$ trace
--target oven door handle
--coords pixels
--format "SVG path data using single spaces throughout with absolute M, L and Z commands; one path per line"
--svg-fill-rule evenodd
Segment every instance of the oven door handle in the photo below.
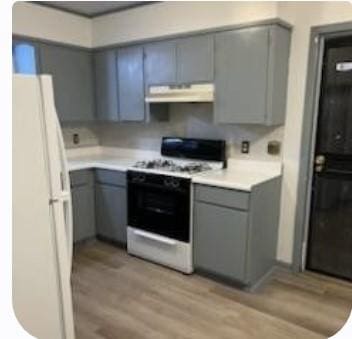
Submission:
M 150 233 L 139 230 L 134 230 L 133 233 L 138 236 L 148 239 L 152 240 L 169 245 L 176 245 L 176 241 L 170 239 L 162 236 L 151 234 Z

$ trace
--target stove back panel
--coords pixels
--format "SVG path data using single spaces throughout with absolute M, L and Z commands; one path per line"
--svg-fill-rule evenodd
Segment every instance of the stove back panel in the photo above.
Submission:
M 163 137 L 162 141 L 161 150 L 161 154 L 165 156 L 181 158 L 185 158 L 201 160 L 210 161 L 220 161 L 226 163 L 226 144 L 224 140 L 218 140 L 196 139 L 189 138 L 169 137 Z

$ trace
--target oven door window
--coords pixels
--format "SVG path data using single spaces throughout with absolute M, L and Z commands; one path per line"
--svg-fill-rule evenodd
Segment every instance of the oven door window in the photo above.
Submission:
M 146 186 L 130 183 L 128 190 L 128 222 L 129 226 L 138 228 L 171 238 L 186 242 L 189 242 L 189 235 L 190 199 L 189 191 L 180 191 L 168 190 L 162 187 L 144 187 Z

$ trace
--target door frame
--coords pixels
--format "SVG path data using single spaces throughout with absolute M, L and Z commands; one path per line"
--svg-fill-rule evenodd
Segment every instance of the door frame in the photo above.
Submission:
M 292 267 L 293 271 L 297 272 L 305 270 L 307 251 L 307 245 L 311 205 L 311 199 L 313 172 L 313 166 L 316 138 L 319 104 L 323 58 L 325 43 L 327 39 L 349 35 L 352 35 L 352 21 L 339 24 L 335 24 L 311 27 L 308 67 L 306 83 L 306 89 L 301 139 L 300 154 L 299 176 L 297 192 L 297 200 L 295 216 L 295 222 L 294 239 Z

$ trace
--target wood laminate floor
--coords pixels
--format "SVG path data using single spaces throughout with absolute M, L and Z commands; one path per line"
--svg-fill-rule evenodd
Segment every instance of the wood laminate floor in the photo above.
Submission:
M 232 287 L 226 286 L 194 274 L 188 276 L 128 255 L 124 250 L 99 242 L 79 246 L 75 251 L 72 280 L 76 333 L 78 339 L 183 338 L 232 338 L 271 338 L 325 338 L 335 333 L 346 321 L 352 307 L 352 286 L 348 283 L 310 273 L 296 275 L 283 270 L 276 272 L 270 280 L 254 293 L 244 292 Z

